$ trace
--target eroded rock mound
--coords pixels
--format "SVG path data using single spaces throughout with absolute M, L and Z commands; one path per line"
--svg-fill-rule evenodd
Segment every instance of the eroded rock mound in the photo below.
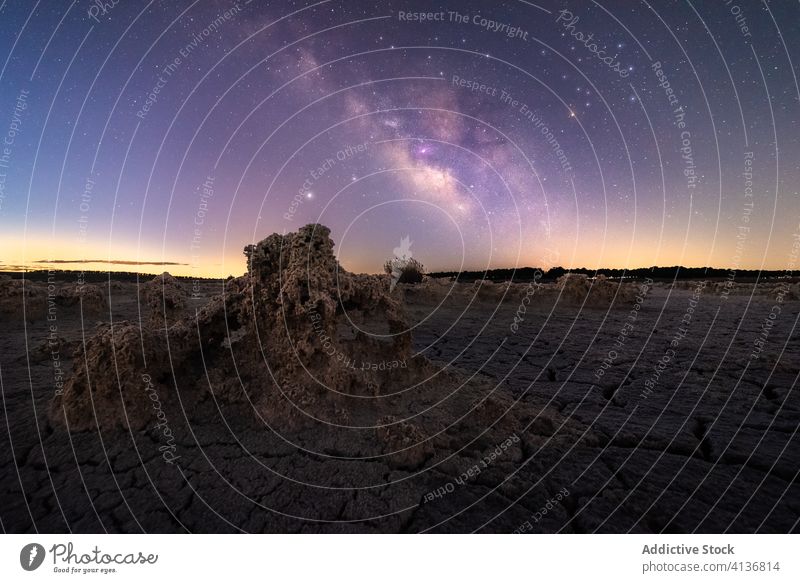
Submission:
M 57 292 L 55 296 L 55 303 L 60 307 L 80 309 L 83 315 L 94 317 L 100 316 L 108 312 L 108 304 L 102 290 L 97 285 L 89 284 L 82 284 L 70 283 L 62 286 Z
M 184 315 L 189 295 L 183 285 L 173 276 L 165 271 L 142 286 L 142 298 L 148 309 L 148 323 L 153 326 L 162 327 L 172 325 Z
M 27 280 L 15 279 L 2 279 L 0 283 L 0 317 L 6 321 L 14 320 L 21 322 L 23 313 L 28 321 L 42 319 L 46 316 L 47 302 L 47 293 L 44 288 Z
M 560 294 L 559 301 L 568 304 L 576 304 L 591 307 L 606 308 L 612 305 L 618 306 L 625 306 L 635 299 L 636 291 L 628 285 L 614 282 L 600 274 L 590 280 L 586 274 L 574 274 L 568 273 L 556 279 L 556 288 Z
M 394 416 L 389 415 L 380 419 L 377 431 L 378 439 L 382 441 L 394 455 L 389 462 L 392 467 L 399 469 L 414 470 L 420 467 L 433 456 L 433 448 L 430 443 L 426 441 L 426 436 L 412 423 L 401 420 Z
M 253 296 L 252 319 L 258 329 L 278 336 L 278 341 L 271 341 L 269 347 L 277 358 L 285 360 L 288 369 L 333 358 L 340 361 L 368 353 L 372 360 L 402 360 L 410 357 L 411 339 L 408 324 L 399 301 L 389 294 L 387 277 L 351 274 L 340 267 L 333 254 L 333 244 L 327 228 L 319 225 L 310 225 L 288 235 L 273 235 L 260 243 L 246 249 Z M 329 378 L 332 385 L 341 387 L 342 378 Z
M 420 372 L 423 362 L 412 362 L 411 339 L 408 322 L 399 299 L 389 293 L 390 283 L 386 276 L 351 274 L 338 265 L 327 227 L 310 225 L 287 235 L 273 235 L 258 244 L 246 247 L 251 298 L 246 307 L 246 320 L 253 330 L 256 344 L 261 347 L 267 362 L 277 364 L 270 370 L 282 391 L 281 398 L 274 394 L 263 395 L 263 409 L 268 416 L 286 409 L 284 401 L 303 405 L 306 411 L 313 410 L 331 422 L 345 423 L 352 419 L 342 398 L 347 395 L 374 396 L 387 392 L 389 385 L 396 385 Z M 290 407 L 283 418 L 302 422 L 297 407 Z
M 169 346 L 164 332 L 141 327 L 137 324 L 123 321 L 112 325 L 103 325 L 86 343 L 85 353 L 78 349 L 74 373 L 66 382 L 62 393 L 51 401 L 50 417 L 65 424 L 72 430 L 78 431 L 99 428 L 128 427 L 139 430 L 154 421 L 160 405 L 169 399 L 169 394 L 173 387 L 172 364 L 181 363 L 186 349 L 186 343 L 175 342 L 181 338 L 170 338 Z
M 92 401 L 103 410 L 97 415 L 100 425 L 139 425 L 147 421 L 146 402 L 141 400 L 143 374 L 148 374 L 161 395 L 173 384 L 192 387 L 199 395 L 211 379 L 215 397 L 233 401 L 251 400 L 265 419 L 296 428 L 313 420 L 345 424 L 352 417 L 345 398 L 352 396 L 373 397 L 427 374 L 428 361 L 412 358 L 410 333 L 401 303 L 390 295 L 387 277 L 351 274 L 338 266 L 328 228 L 311 224 L 295 233 L 271 236 L 256 245 L 247 246 L 248 274 L 226 281 L 225 293 L 214 298 L 196 316 L 187 316 L 164 326 L 164 310 L 176 317 L 185 307 L 186 294 L 179 281 L 165 273 L 146 284 L 144 294 L 153 314 L 143 327 L 125 322 L 101 329 L 87 344 L 85 353 L 76 358 L 76 371 L 53 411 L 66 407 L 71 428 L 87 428 L 93 425 Z

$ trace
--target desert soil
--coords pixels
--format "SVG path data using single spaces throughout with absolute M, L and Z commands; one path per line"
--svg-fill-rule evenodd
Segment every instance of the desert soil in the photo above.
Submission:
M 141 285 L 114 282 L 99 286 L 110 305 L 82 318 L 79 305 L 59 305 L 55 322 L 40 318 L 25 322 L 19 313 L 4 316 L 0 345 L 3 414 L 0 435 L 0 518 L 5 532 L 695 532 L 792 532 L 800 519 L 800 396 L 795 388 L 800 367 L 800 338 L 796 331 L 800 301 L 777 301 L 775 286 L 738 285 L 727 297 L 709 284 L 694 302 L 694 284 L 656 283 L 638 303 L 629 296 L 609 308 L 559 302 L 554 291 L 534 292 L 523 313 L 519 308 L 526 286 L 516 283 L 515 292 L 501 302 L 502 289 L 479 290 L 468 284 L 419 287 L 401 286 L 398 292 L 413 324 L 413 352 L 478 387 L 462 398 L 457 385 L 427 379 L 427 394 L 398 401 L 395 416 L 421 415 L 411 441 L 432 437 L 424 455 L 398 461 L 347 437 L 352 429 L 342 427 L 320 440 L 282 427 L 281 418 L 253 416 L 253 402 L 215 399 L 214 380 L 198 378 L 194 383 L 212 385 L 203 399 L 185 397 L 197 388 L 178 383 L 164 406 L 178 459 L 167 464 L 156 418 L 144 427 L 68 431 L 47 413 L 57 387 L 49 327 L 55 323 L 60 363 L 66 378 L 82 363 L 79 349 L 94 333 L 97 322 L 144 321 Z M 179 307 L 187 318 L 223 288 L 221 282 L 203 282 L 200 296 Z M 489 411 L 458 405 L 477 396 L 493 395 Z M 360 399 L 349 399 L 344 406 L 358 409 Z M 268 373 L 248 383 L 270 383 Z

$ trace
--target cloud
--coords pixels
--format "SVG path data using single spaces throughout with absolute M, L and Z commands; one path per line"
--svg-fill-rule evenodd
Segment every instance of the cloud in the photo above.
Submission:
M 70 259 L 59 259 L 55 260 L 37 260 L 32 262 L 36 264 L 84 264 L 93 263 L 113 265 L 152 265 L 175 266 L 185 266 L 190 264 L 177 262 L 159 261 L 141 261 L 119 260 L 87 259 L 76 260 Z

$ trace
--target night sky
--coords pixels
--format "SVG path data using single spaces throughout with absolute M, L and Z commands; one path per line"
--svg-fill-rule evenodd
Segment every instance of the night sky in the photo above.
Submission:
M 800 62 L 800 5 L 796 2 L 559 2 L 495 1 L 149 2 L 0 1 L 0 267 L 118 269 L 220 277 L 244 272 L 244 245 L 315 221 L 330 227 L 342 265 L 352 271 L 376 272 L 408 236 L 406 250 L 431 270 L 517 266 L 626 267 L 674 265 L 786 270 L 800 232 L 800 94 L 795 68 Z

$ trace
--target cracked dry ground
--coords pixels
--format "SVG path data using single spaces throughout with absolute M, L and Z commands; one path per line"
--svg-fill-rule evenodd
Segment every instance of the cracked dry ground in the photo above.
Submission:
M 595 375 L 624 324 L 630 309 L 555 309 L 544 299 L 525 315 L 516 333 L 509 329 L 519 302 L 448 300 L 437 308 L 438 300 L 405 299 L 415 322 L 414 347 L 436 363 L 447 363 L 498 397 L 493 410 L 472 412 L 454 396 L 438 405 L 436 421 L 444 428 L 462 415 L 467 416 L 444 432 L 423 459 L 399 465 L 379 456 L 362 460 L 338 459 L 341 455 L 359 456 L 341 431 L 313 445 L 313 453 L 285 440 L 280 428 L 256 420 L 248 403 L 223 403 L 208 396 L 192 403 L 174 400 L 167 411 L 181 460 L 172 466 L 164 462 L 158 449 L 162 442 L 151 426 L 142 430 L 67 432 L 51 423 L 46 412 L 53 393 L 53 367 L 41 347 L 47 333 L 46 321 L 5 328 L 0 358 L 4 415 L 1 436 L 0 520 L 8 532 L 421 532 L 512 532 L 529 520 L 535 532 L 787 532 L 796 530 L 800 507 L 797 373 L 800 369 L 800 347 L 795 328 L 800 302 L 784 302 L 759 360 L 750 359 L 754 341 L 775 302 L 767 297 L 703 295 L 673 356 L 646 399 L 641 394 L 680 325 L 692 292 L 658 285 L 647 298 L 628 339 L 599 383 Z M 83 335 L 79 316 L 63 313 L 59 320 L 64 370 L 71 370 L 69 355 Z M 137 320 L 136 286 L 120 283 L 111 300 L 113 319 Z M 474 476 L 455 482 L 514 432 L 520 439 Z M 531 517 L 564 487 L 570 492 L 536 523 Z M 402 405 L 416 411 L 431 403 L 411 400 Z M 504 407 L 513 405 L 513 423 L 503 417 Z M 452 490 L 435 498 L 429 492 Z

